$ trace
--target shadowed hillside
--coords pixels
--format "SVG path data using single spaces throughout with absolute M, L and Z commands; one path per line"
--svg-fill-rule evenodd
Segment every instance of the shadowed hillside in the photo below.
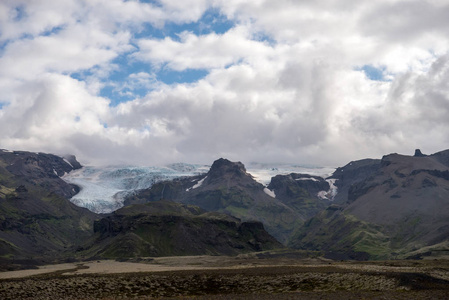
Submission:
M 293 247 L 303 249 L 318 249 L 333 253 L 338 253 L 344 258 L 402 258 L 412 256 L 434 255 L 441 251 L 449 251 L 449 222 L 447 217 L 449 213 L 449 149 L 429 156 L 422 155 L 410 156 L 395 154 L 386 155 L 379 161 L 352 162 L 357 168 L 346 166 L 337 170 L 333 176 L 340 179 L 342 190 L 348 192 L 346 201 L 339 201 L 339 205 L 329 207 L 308 221 L 299 230 L 290 244 Z M 360 171 L 362 163 L 364 171 Z M 366 172 L 367 168 L 373 172 Z
M 22 152 L 12 152 L 0 150 L 0 260 L 19 262 L 25 260 L 31 261 L 61 259 L 65 257 L 65 252 L 79 245 L 93 233 L 93 221 L 97 218 L 95 214 L 83 208 L 77 207 L 65 198 L 74 195 L 78 190 L 76 186 L 69 185 L 59 177 L 80 166 L 73 156 L 68 159 L 49 154 Z
M 86 245 L 82 255 L 86 256 L 109 258 L 143 257 L 150 256 L 195 255 L 235 255 L 241 253 L 274 249 L 283 247 L 282 245 L 267 233 L 260 222 L 242 222 L 235 218 L 223 214 L 207 212 L 196 206 L 179 204 L 167 201 L 158 201 L 150 203 L 128 206 L 118 210 L 111 215 L 95 222 L 95 234 L 90 243 Z

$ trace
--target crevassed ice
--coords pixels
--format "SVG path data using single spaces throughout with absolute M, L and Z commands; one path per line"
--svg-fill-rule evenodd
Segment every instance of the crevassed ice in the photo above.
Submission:
M 181 164 L 174 164 L 172 168 L 171 166 L 163 167 L 148 167 L 120 166 L 98 167 L 87 166 L 71 172 L 62 177 L 66 182 L 77 185 L 82 189 L 78 194 L 71 198 L 71 202 L 79 206 L 88 208 L 90 210 L 97 213 L 109 213 L 123 206 L 124 197 L 129 194 L 137 190 L 151 187 L 156 182 L 187 176 L 191 176 L 205 173 L 209 170 L 209 166 L 185 164 L 183 167 Z

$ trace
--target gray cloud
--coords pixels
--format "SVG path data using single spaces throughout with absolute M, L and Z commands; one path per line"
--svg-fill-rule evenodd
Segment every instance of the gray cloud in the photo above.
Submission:
M 84 163 L 118 163 L 153 164 L 181 161 L 209 163 L 220 156 L 245 161 L 293 162 L 337 166 L 358 158 L 377 157 L 390 152 L 412 153 L 416 146 L 429 153 L 447 148 L 449 136 L 449 76 L 447 4 L 442 1 L 356 1 L 320 1 L 306 2 L 276 1 L 161 1 L 158 7 L 134 1 L 66 1 L 57 5 L 42 0 L 30 3 L 9 1 L 0 3 L 0 39 L 4 45 L 0 52 L 0 101 L 5 104 L 0 110 L 0 142 L 3 148 L 76 154 Z M 162 29 L 166 21 L 182 24 L 198 20 L 209 7 L 216 9 L 236 23 L 232 29 L 223 34 L 198 35 L 185 31 L 178 40 L 135 37 L 147 22 Z M 148 69 L 131 74 L 120 83 L 109 83 L 113 88 L 132 95 L 134 89 L 149 88 L 148 94 L 114 107 L 109 106 L 111 100 L 98 95 L 110 73 L 121 67 L 112 61 L 120 56 L 147 64 Z M 205 68 L 210 74 L 194 83 L 168 85 L 158 82 L 154 73 L 162 65 L 169 70 L 182 71 Z M 359 68 L 365 65 L 385 68 L 391 81 L 373 81 Z M 76 72 L 86 72 L 85 77 L 71 77 Z M 21 5 L 23 15 L 18 17 L 17 2 Z

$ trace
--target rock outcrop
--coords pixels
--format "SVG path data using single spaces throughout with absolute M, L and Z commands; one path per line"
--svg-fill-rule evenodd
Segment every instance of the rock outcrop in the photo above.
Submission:
M 322 177 L 305 174 L 300 174 L 292 173 L 288 175 L 277 175 L 271 179 L 271 181 L 267 188 L 274 193 L 278 200 L 296 211 L 304 221 L 310 218 L 323 209 L 330 205 L 332 198 L 330 199 L 325 197 L 327 193 L 330 193 L 330 184 L 324 179 Z M 323 192 L 324 194 L 320 197 Z
M 27 152 L 23 151 L 10 151 L 0 150 L 0 158 L 4 165 L 4 168 L 18 180 L 34 186 L 40 187 L 64 197 L 69 198 L 79 192 L 79 188 L 75 185 L 71 185 L 60 179 L 63 175 L 81 167 L 80 163 L 76 161 L 75 155 L 68 155 L 66 159 L 52 154 Z
M 267 233 L 261 222 L 244 222 L 226 215 L 215 213 L 209 213 L 195 206 L 185 205 L 167 201 L 158 201 L 145 204 L 138 204 L 120 209 L 109 216 L 95 222 L 95 233 L 94 238 L 83 250 L 81 254 L 95 257 L 110 258 L 183 255 L 234 255 L 249 252 L 267 250 L 283 247 L 283 246 Z

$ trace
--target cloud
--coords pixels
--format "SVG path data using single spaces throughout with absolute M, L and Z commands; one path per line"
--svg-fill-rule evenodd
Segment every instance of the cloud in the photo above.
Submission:
M 369 134 L 376 137 L 383 136 L 395 137 L 398 150 L 404 148 L 401 144 L 408 146 L 413 143 L 417 145 L 424 145 L 431 149 L 443 148 L 449 141 L 446 134 L 449 129 L 449 120 L 446 116 L 449 112 L 449 56 L 446 54 L 435 61 L 427 72 L 423 74 L 408 72 L 397 77 L 391 86 L 388 96 L 384 105 L 376 109 L 364 111 L 363 115 L 353 120 L 360 132 L 361 137 Z
M 260 42 L 253 40 L 246 27 L 237 26 L 222 35 L 214 33 L 198 36 L 190 32 L 185 31 L 179 34 L 180 41 L 176 41 L 169 37 L 161 40 L 149 39 L 142 39 L 138 42 L 139 50 L 134 56 L 138 59 L 148 61 L 157 66 L 165 65 L 165 67 L 178 71 L 189 69 L 202 69 L 223 68 L 229 65 L 239 62 L 239 60 L 246 59 L 260 55 L 267 55 L 270 51 L 270 47 Z
M 76 154 L 84 163 L 117 163 L 156 164 L 178 161 L 209 163 L 219 157 L 245 161 L 292 162 L 338 166 L 355 159 L 380 156 L 392 152 L 412 153 L 416 147 L 428 153 L 448 148 L 449 72 L 448 5 L 443 1 L 315 1 L 311 2 L 218 0 L 212 1 L 158 1 L 151 4 L 135 1 L 107 0 L 54 2 L 40 1 L 5 1 L 0 4 L 0 100 L 0 143 L 4 148 Z M 200 34 L 192 28 L 205 26 L 202 16 L 210 9 L 227 18 L 232 28 L 223 33 L 211 32 Z M 206 70 L 204 77 L 189 83 L 164 83 L 160 75 L 166 71 Z M 113 105 L 118 99 L 108 99 L 104 92 L 106 86 L 132 100 Z M 364 71 L 368 66 L 382 70 L 385 81 L 371 80 Z

